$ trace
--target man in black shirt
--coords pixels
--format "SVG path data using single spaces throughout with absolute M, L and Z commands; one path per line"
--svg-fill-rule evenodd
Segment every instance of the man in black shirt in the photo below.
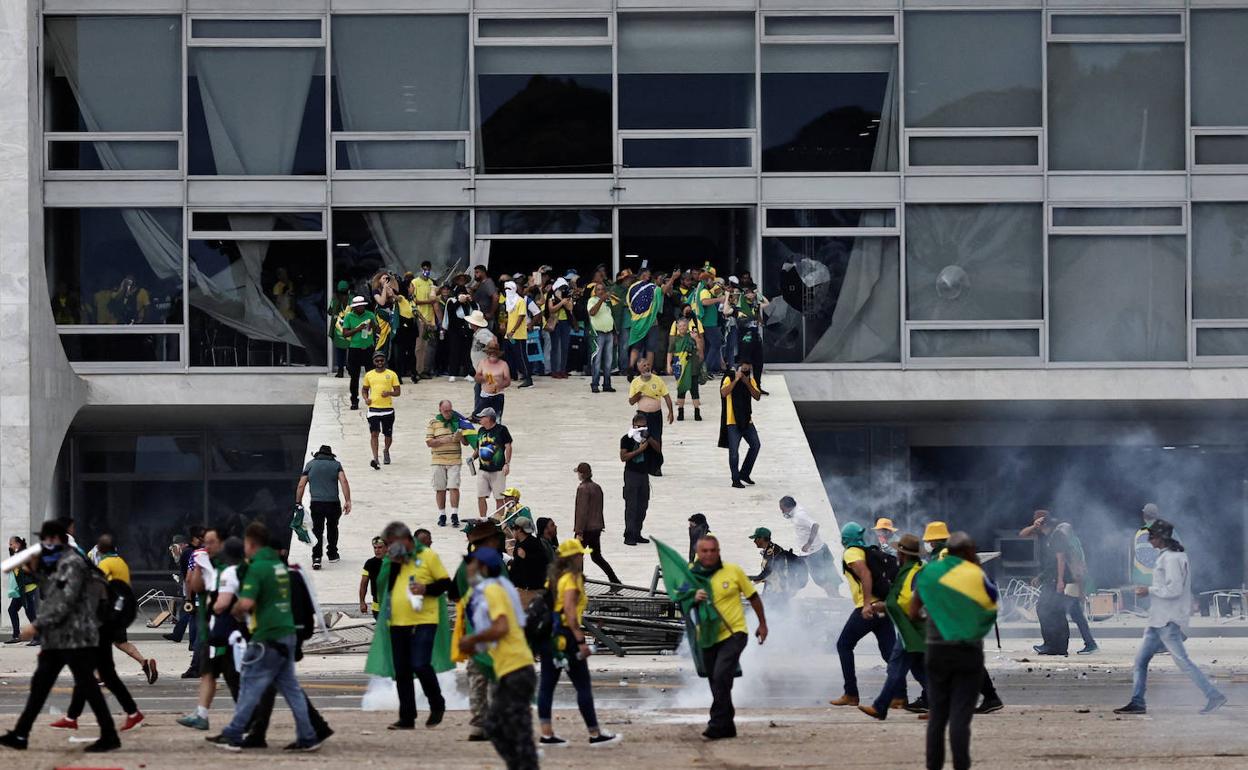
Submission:
M 386 551 L 385 541 L 380 537 L 373 537 L 372 542 L 374 556 L 366 561 L 363 566 L 359 588 L 359 608 L 361 613 L 371 612 L 375 619 L 379 612 L 377 585 L 377 581 Z M 371 596 L 371 602 L 367 597 Z
M 649 435 L 646 414 L 639 412 L 633 416 L 631 431 L 620 438 L 620 458 L 624 465 L 624 476 L 623 495 L 625 503 L 624 545 L 632 546 L 642 543 L 649 543 L 648 539 L 642 536 L 642 527 L 647 512 L 650 494 L 649 476 L 657 475 L 662 464 L 661 443 Z
M 497 415 L 493 407 L 486 407 L 477 414 L 480 420 L 476 457 L 478 462 L 477 485 L 480 518 L 486 518 L 492 516 L 500 506 L 510 469 L 513 439 L 507 427 L 497 422 Z M 487 508 L 487 502 L 490 497 L 494 498 L 494 509 Z
M 520 596 L 522 604 L 527 607 L 529 601 L 536 593 L 544 588 L 547 580 L 548 555 L 545 547 L 538 541 L 533 520 L 525 516 L 517 516 L 511 524 L 515 539 L 512 562 L 509 566 L 509 575 Z

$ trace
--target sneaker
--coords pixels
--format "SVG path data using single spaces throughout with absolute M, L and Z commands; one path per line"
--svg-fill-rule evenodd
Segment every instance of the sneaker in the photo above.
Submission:
M 591 385 L 591 393 L 597 394 L 600 393 L 600 388 L 596 385 Z
M 1077 651 L 1076 655 L 1087 655 L 1095 653 L 1099 650 L 1099 646 L 1094 643 L 1083 646 L 1083 648 Z
M 354 411 L 358 411 L 359 409 L 359 404 L 357 403 L 352 403 L 350 406 L 350 410 Z
M 880 714 L 873 706 L 867 705 L 869 706 L 858 705 L 857 708 L 863 713 L 875 719 L 880 720 L 886 719 L 886 715 Z
M 304 743 L 294 742 L 284 747 L 282 751 L 309 753 L 318 751 L 321 747 L 321 743 L 315 740 L 310 743 Z
M 431 709 L 428 717 L 425 723 L 425 727 L 434 727 L 440 724 L 443 720 L 445 712 L 445 708 L 439 709 Z
M 746 487 L 742 482 L 738 480 L 734 480 L 730 485 L 734 488 L 742 489 Z
M 370 467 L 376 470 L 380 470 L 381 468 L 380 464 L 376 458 L 375 458 L 370 461 Z
M 182 639 L 172 633 L 167 633 L 162 635 L 162 638 L 168 641 L 176 643 L 181 643 Z
M 483 732 L 472 732 L 467 736 L 467 741 L 472 742 L 479 742 L 488 741 L 489 739 L 487 734 Z
M 383 464 L 387 465 L 391 465 L 391 459 L 389 451 L 384 451 L 383 456 Z
M 608 385 L 602 387 L 603 392 L 610 393 L 616 392 L 616 389 Z
M 254 738 L 249 734 L 243 741 L 240 748 L 249 750 L 253 749 L 260 750 L 267 749 L 268 747 L 267 741 L 263 738 L 258 737 Z
M 193 668 L 189 668 L 181 674 L 180 679 L 199 679 L 200 675 L 199 671 Z
M 101 738 L 89 745 L 84 749 L 84 753 L 103 753 L 121 749 L 121 741 L 115 736 L 108 738 Z
M 319 570 L 322 568 L 321 559 L 313 559 L 312 570 Z
M 444 515 L 439 515 L 437 522 L 437 526 L 441 527 L 445 527 L 447 523 L 446 516 Z
M 643 536 L 638 536 L 636 539 L 637 544 L 649 544 L 651 541 L 647 538 Z
M 1216 710 L 1227 703 L 1227 698 L 1223 695 L 1219 693 L 1209 699 L 1205 707 L 1200 710 L 1199 714 L 1207 714 Z
M 154 684 L 158 678 L 157 661 L 154 659 L 146 659 L 142 665 L 142 670 L 148 681 L 149 685 Z
M 568 741 L 557 736 L 553 735 L 551 736 L 541 736 L 539 739 L 539 744 L 544 746 L 563 747 L 568 745 Z
M 55 729 L 76 730 L 79 728 L 76 720 L 68 717 L 62 717 L 62 718 L 52 723 L 50 727 Z
M 9 732 L 0 737 L 0 746 L 2 746 L 16 750 L 26 750 L 28 747 L 28 738 L 20 735 L 10 730 Z
M 328 557 L 328 561 L 331 563 L 336 563 L 340 561 L 340 556 L 336 554 Z
M 452 514 L 451 519 L 451 526 L 457 528 L 460 526 L 460 522 L 459 518 L 457 514 Z
M 925 696 L 922 695 L 914 701 L 907 704 L 903 707 L 906 711 L 913 713 L 927 713 L 929 706 Z
M 1126 706 L 1113 710 L 1113 713 L 1123 715 L 1139 715 L 1146 714 L 1147 710 L 1145 706 L 1130 702 Z
M 1002 710 L 1004 706 L 1003 702 L 998 698 L 985 698 L 983 702 L 974 710 L 974 714 L 987 714 Z
M 613 734 L 601 733 L 597 736 L 590 737 L 588 741 L 591 747 L 598 746 L 603 746 L 617 743 L 621 740 L 622 736 L 618 734 Z
M 747 485 L 755 485 L 755 483 L 749 476 L 743 475 L 740 478 L 741 481 Z
M 859 706 L 859 697 L 846 694 L 844 694 L 838 698 L 829 701 L 830 705 L 837 706 Z
M 7 645 L 20 643 L 23 640 L 18 636 L 14 636 L 3 643 Z
M 142 725 L 145 717 L 141 711 L 137 711 L 132 714 L 127 715 L 122 727 L 119 729 L 123 732 L 136 728 Z
M 335 731 L 327 725 L 325 725 L 324 730 L 317 733 L 317 741 L 322 744 L 335 734 Z
M 456 381 L 456 377 L 454 376 L 448 376 L 448 382 L 452 383 Z
M 520 388 L 526 388 L 533 387 L 534 383 L 532 379 L 528 377 L 523 383 L 518 386 Z
M 207 737 L 204 739 L 211 744 L 225 751 L 237 752 L 241 752 L 243 748 L 242 744 L 233 742 L 223 734 Z
M 708 729 L 701 734 L 703 738 L 708 741 L 713 741 L 737 737 L 735 729 L 721 732 Z
M 208 719 L 195 713 L 191 713 L 176 720 L 177 724 L 188 728 L 206 731 L 211 727 Z

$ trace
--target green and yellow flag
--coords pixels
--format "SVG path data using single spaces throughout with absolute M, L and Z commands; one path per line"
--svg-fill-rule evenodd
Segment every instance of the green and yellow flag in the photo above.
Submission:
M 934 622 L 941 636 L 947 641 L 976 641 L 981 639 L 992 629 L 997 617 L 998 590 L 978 565 L 950 554 L 923 567 L 916 579 L 916 588 L 927 611 L 930 622 Z
M 696 602 L 694 596 L 699 589 L 711 594 L 711 586 L 708 578 L 695 574 L 688 562 L 673 548 L 652 537 L 658 556 L 665 587 L 670 599 L 680 606 L 685 622 L 687 638 L 698 675 L 702 677 L 707 677 L 702 657 L 702 649 L 712 646 L 718 641 L 722 620 L 712 601 Z

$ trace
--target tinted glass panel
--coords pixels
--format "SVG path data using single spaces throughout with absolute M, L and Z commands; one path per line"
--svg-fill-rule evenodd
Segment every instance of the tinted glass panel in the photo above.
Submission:
M 103 532 L 113 532 L 132 572 L 157 570 L 167 573 L 176 567 L 168 549 L 174 535 L 185 535 L 191 525 L 204 524 L 203 495 L 203 481 L 148 481 L 111 479 L 107 481 L 84 481 L 79 484 L 78 506 L 74 513 L 77 539 L 84 543 L 92 543 Z
M 178 142 L 87 141 L 56 141 L 50 143 L 48 166 L 50 170 L 110 171 L 179 170 Z
M 317 20 L 271 20 L 193 19 L 192 24 L 192 37 L 199 38 L 319 38 L 321 34 L 321 22 Z
M 1248 135 L 1205 135 L 1194 137 L 1195 165 L 1241 165 L 1248 164 Z
M 1211 319 L 1248 318 L 1248 203 L 1200 203 L 1192 205 L 1192 309 L 1194 318 Z
M 1200 356 L 1248 356 L 1248 329 L 1212 329 L 1198 328 L 1196 332 L 1196 354 Z
M 910 354 L 912 358 L 1023 357 L 1036 358 L 1040 355 L 1038 330 L 976 330 L 972 329 L 946 330 L 915 329 L 910 331 Z
M 385 141 L 337 141 L 336 146 L 336 170 L 385 170 L 464 169 L 466 162 L 466 142 L 462 140 L 428 140 L 414 141 L 389 140 Z
M 192 230 L 196 232 L 320 232 L 323 228 L 323 214 L 319 212 L 193 212 L 192 217 Z
M 623 166 L 637 168 L 688 167 L 752 167 L 751 142 L 748 138 L 673 138 L 669 139 L 626 139 L 623 143 Z
M 1116 227 L 1139 226 L 1183 226 L 1183 213 L 1180 207 L 1055 207 L 1052 212 L 1052 222 L 1055 227 Z
M 784 209 L 768 208 L 766 215 L 766 226 L 770 228 L 833 228 L 896 227 L 896 212 L 892 209 Z
M 307 437 L 297 433 L 249 432 L 220 432 L 211 434 L 209 442 L 212 472 L 250 474 L 270 472 L 285 473 L 289 468 L 301 466 L 307 441 Z
M 130 362 L 178 362 L 180 357 L 179 334 L 62 334 L 61 339 L 67 358 L 72 362 L 106 363 L 111 362 L 123 363 Z
M 479 19 L 478 35 L 483 38 L 494 37 L 606 37 L 608 33 L 608 20 L 604 18 L 552 18 L 548 19 Z
M 630 268 L 635 274 L 640 268 L 640 261 L 645 259 L 652 270 L 662 273 L 678 267 L 700 269 L 708 263 L 714 266 L 720 276 L 738 275 L 749 268 L 753 237 L 753 210 L 736 208 L 697 208 L 693 209 L 621 209 L 619 213 L 619 242 L 620 268 Z M 675 308 L 665 304 L 665 311 Z
M 1033 136 L 1011 137 L 924 137 L 916 136 L 910 138 L 908 159 L 911 166 L 1035 166 L 1039 164 L 1039 138 Z
M 1243 45 L 1248 36 L 1248 10 L 1221 10 L 1205 9 L 1190 11 L 1190 48 L 1192 93 L 1191 104 L 1192 124 L 1198 126 L 1237 126 L 1248 125 L 1248 94 L 1244 90 L 1243 73 L 1248 71 L 1248 46 Z M 1201 140 L 1197 138 L 1198 163 Z
M 1182 32 L 1181 16 L 1177 14 L 1138 15 L 1120 14 L 1093 15 L 1088 14 L 1064 14 L 1052 16 L 1052 33 L 1056 35 L 1062 34 L 1079 35 L 1129 35 L 1178 34 Z
M 470 263 L 469 212 L 453 210 L 392 210 L 360 211 L 338 209 L 334 213 L 333 284 L 346 280 L 350 287 L 343 302 L 356 294 L 366 294 L 366 282 L 380 269 L 384 267 L 399 273 L 419 273 L 422 261 L 429 260 L 432 264 L 432 278 L 439 283 L 447 281 L 453 265 L 462 270 Z
M 892 35 L 894 31 L 894 19 L 890 16 L 800 16 L 796 17 L 766 17 L 764 27 L 766 35 L 781 36 L 795 36 Z
M 111 435 L 84 435 L 77 438 L 78 456 L 77 472 L 86 474 L 105 473 L 200 474 L 202 467 L 201 435 Z
M 477 211 L 477 232 L 487 234 L 603 234 L 612 232 L 612 218 L 610 209 L 508 209 Z

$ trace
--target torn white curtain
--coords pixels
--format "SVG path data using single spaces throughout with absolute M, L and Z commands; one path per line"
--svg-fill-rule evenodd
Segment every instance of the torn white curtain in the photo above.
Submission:
M 900 360 L 899 274 L 898 245 L 894 237 L 859 237 L 854 239 L 846 271 L 828 328 L 803 359 L 812 362 L 872 362 Z M 862 215 L 860 227 L 885 227 L 885 213 L 875 211 Z

